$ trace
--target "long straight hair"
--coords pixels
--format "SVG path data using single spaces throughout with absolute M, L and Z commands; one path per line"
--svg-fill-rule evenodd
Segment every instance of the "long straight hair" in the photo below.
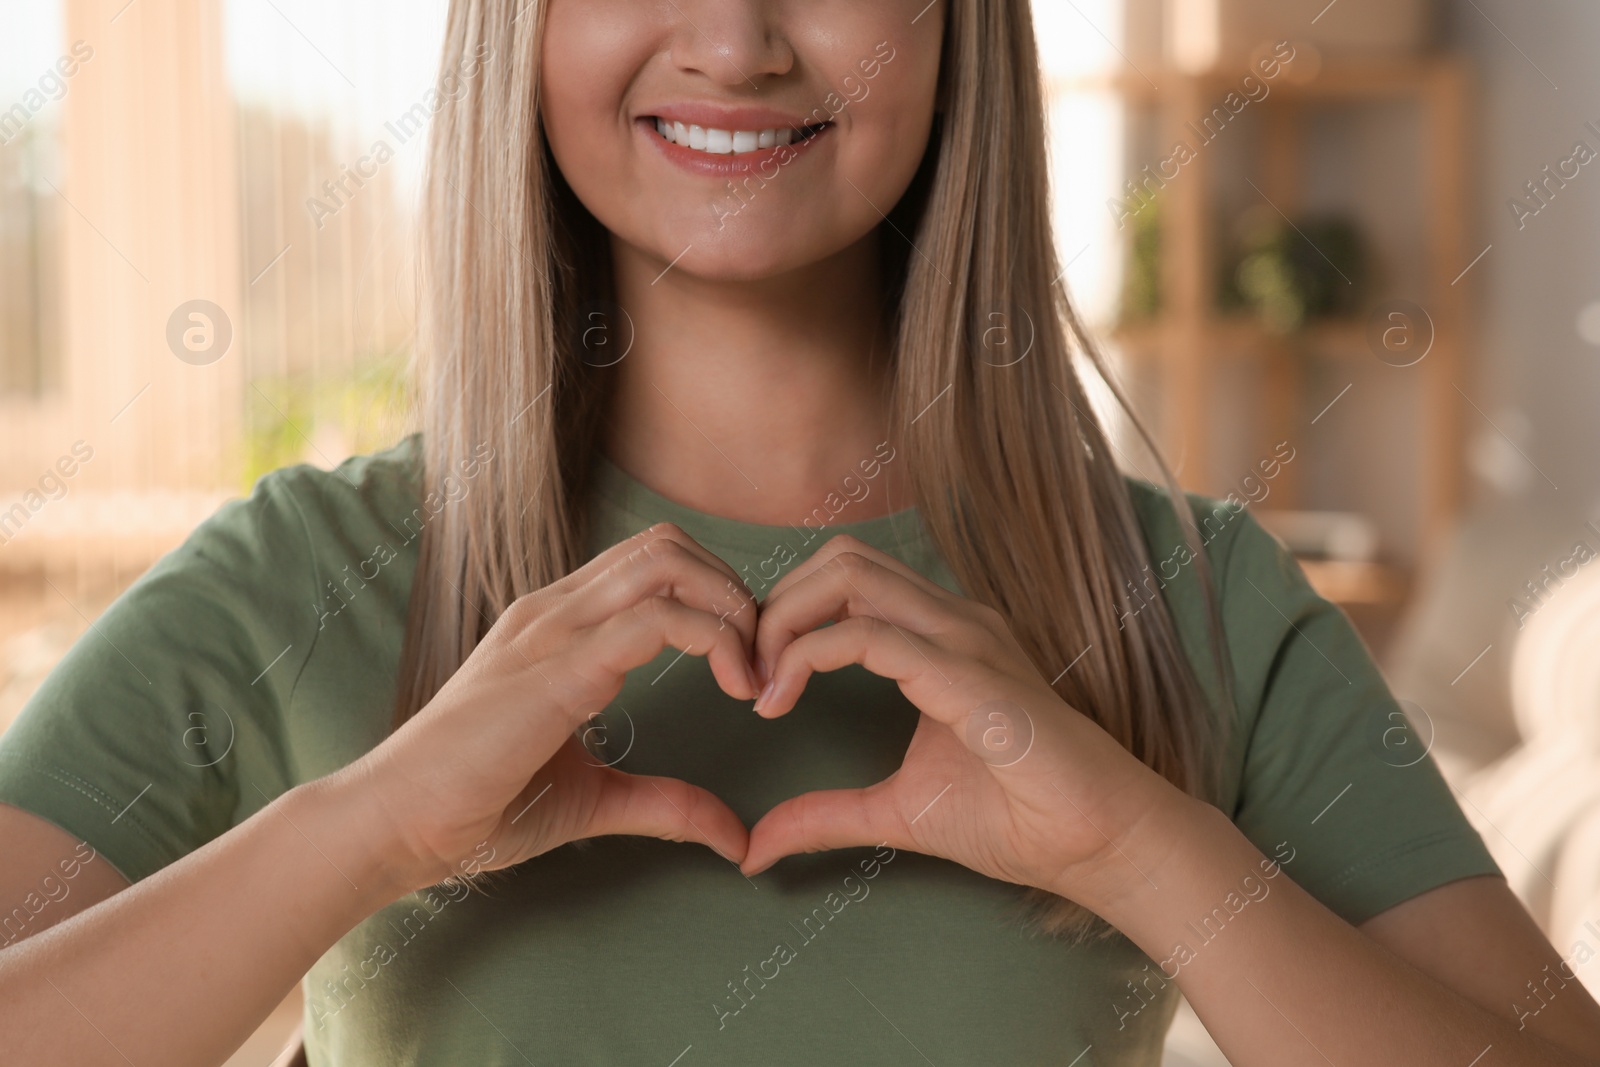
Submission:
M 890 425 L 907 458 L 914 502 L 930 536 L 968 597 L 998 609 L 1055 692 L 1177 788 L 1205 799 L 1216 795 L 1232 690 L 1208 564 L 1189 505 L 1064 292 L 1051 234 L 1043 88 L 1029 8 L 1011 0 L 951 0 L 940 78 L 941 110 L 919 173 L 890 218 L 915 246 L 886 242 L 894 367 Z M 606 374 L 582 359 L 580 310 L 612 294 L 607 234 L 564 182 L 542 136 L 538 96 L 545 3 L 540 0 L 451 0 L 442 69 L 457 72 L 468 56 L 486 57 L 467 93 L 435 118 L 424 185 L 420 285 L 423 322 L 416 373 L 423 420 L 425 478 L 437 479 L 494 450 L 469 492 L 424 525 L 409 609 L 395 710 L 396 727 L 428 702 L 512 601 L 563 576 L 583 563 L 585 484 L 606 393 Z M 1077 372 L 1075 352 L 1104 380 L 1156 459 L 1207 599 L 1211 656 L 1224 699 L 1213 707 L 1162 598 L 1156 596 L 1125 625 L 1129 594 L 1147 580 L 1150 556 L 1127 485 Z M 1031 889 L 1032 916 L 1051 933 L 1083 934 L 1096 927 L 1095 917 L 1075 903 Z M 999 365 L 984 358 L 997 315 L 1033 341 L 1025 358 Z

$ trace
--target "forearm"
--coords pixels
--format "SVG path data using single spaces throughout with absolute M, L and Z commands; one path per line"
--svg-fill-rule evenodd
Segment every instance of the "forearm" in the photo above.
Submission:
M 226 1059 L 276 1006 L 318 957 L 362 918 L 404 894 L 403 882 L 385 868 L 382 841 L 356 790 L 330 779 L 294 789 L 229 833 L 79 915 L 0 954 L 0 1044 L 17 1063 L 214 1065 Z
M 1141 841 L 1123 843 L 1128 864 L 1140 868 L 1113 897 L 1097 903 L 1096 910 L 1156 960 L 1165 980 L 1175 981 L 1235 1067 L 1278 1067 L 1286 1063 L 1353 1063 L 1464 1067 L 1493 1046 L 1492 1062 L 1499 1065 L 1582 1065 L 1600 1062 L 1557 1049 L 1509 1019 L 1486 1011 L 1406 963 L 1334 914 L 1282 872 L 1267 876 L 1271 863 L 1215 807 L 1182 803 L 1140 830 Z M 1247 876 L 1268 889 L 1245 895 Z

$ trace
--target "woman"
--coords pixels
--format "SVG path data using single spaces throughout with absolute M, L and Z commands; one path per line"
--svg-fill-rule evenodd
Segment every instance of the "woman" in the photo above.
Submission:
M 305 1038 L 310 1063 L 1155 1063 L 1181 988 L 1234 1063 L 1580 1064 L 1600 1050 L 1600 1013 L 1514 899 L 1435 771 L 1393 743 L 1399 711 L 1350 626 L 1243 509 L 1124 479 L 1071 366 L 1068 331 L 1092 352 L 1053 279 L 1038 73 L 1026 6 L 1000 1 L 466 0 L 451 5 L 444 66 L 471 87 L 437 117 L 427 189 L 425 432 L 379 455 L 269 475 L 131 588 L 57 668 L 0 746 L 5 901 L 30 900 L 0 961 L 0 1032 L 15 1063 L 219 1063 L 307 972 Z

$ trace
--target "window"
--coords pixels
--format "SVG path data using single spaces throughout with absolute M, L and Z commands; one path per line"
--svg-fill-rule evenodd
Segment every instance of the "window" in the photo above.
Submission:
M 59 3 L 40 0 L 8 12 L 6 33 L 0 36 L 0 396 L 35 397 L 57 383 L 60 358 L 61 249 L 60 204 L 51 186 L 59 183 L 59 101 L 67 91 L 68 79 L 79 61 L 64 47 Z

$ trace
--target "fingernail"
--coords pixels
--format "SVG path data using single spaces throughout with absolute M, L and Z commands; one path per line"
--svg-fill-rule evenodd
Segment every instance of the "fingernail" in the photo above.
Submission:
M 769 679 L 761 690 L 754 704 L 753 709 L 758 712 L 764 710 L 765 704 L 771 696 L 775 685 L 775 679 Z
M 757 675 L 759 683 L 763 684 L 770 679 L 769 669 L 764 657 L 758 657 L 757 666 Z
M 759 690 L 761 683 L 755 672 L 751 667 L 748 662 L 745 663 L 747 679 L 752 690 Z

